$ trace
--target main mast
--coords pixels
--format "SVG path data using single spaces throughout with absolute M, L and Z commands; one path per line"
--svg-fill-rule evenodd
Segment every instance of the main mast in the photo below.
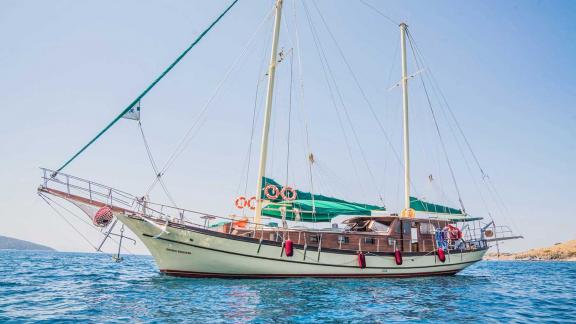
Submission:
M 257 225 L 261 223 L 262 199 L 261 199 L 263 179 L 265 174 L 267 158 L 268 142 L 273 96 L 277 58 L 277 52 L 280 29 L 281 15 L 283 0 L 277 0 L 276 4 L 274 28 L 272 42 L 272 47 L 269 67 L 268 70 L 268 82 L 264 123 L 262 134 L 261 148 L 257 183 L 256 198 L 257 203 L 255 210 L 254 221 Z
M 403 112 L 403 140 L 404 162 L 404 209 L 402 212 L 402 216 L 407 217 L 413 216 L 413 212 L 410 208 L 410 174 L 409 139 L 409 126 L 408 103 L 408 79 L 407 70 L 406 47 L 406 35 L 407 25 L 403 22 L 399 25 L 401 36 L 401 52 L 402 74 L 402 78 L 401 82 L 402 86 Z

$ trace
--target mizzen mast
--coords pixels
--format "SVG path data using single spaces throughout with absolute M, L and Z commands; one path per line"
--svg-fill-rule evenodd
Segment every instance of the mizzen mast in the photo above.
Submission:
M 399 25 L 400 29 L 402 75 L 401 86 L 402 84 L 403 118 L 403 142 L 404 164 L 404 208 L 401 214 L 404 217 L 414 217 L 414 212 L 410 207 L 410 169 L 409 134 L 409 125 L 408 102 L 408 80 L 407 69 L 406 46 L 406 37 L 407 25 L 403 22 Z
M 263 177 L 265 176 L 267 157 L 269 132 L 272 106 L 273 102 L 273 96 L 277 58 L 277 53 L 280 30 L 280 26 L 283 0 L 277 0 L 276 3 L 274 27 L 272 41 L 272 47 L 269 67 L 268 70 L 268 82 L 264 123 L 262 134 L 261 149 L 260 153 L 258 177 L 257 181 L 256 198 L 257 203 L 255 208 L 254 223 L 259 224 L 261 223 L 261 214 L 263 203 L 261 197 L 263 181 Z

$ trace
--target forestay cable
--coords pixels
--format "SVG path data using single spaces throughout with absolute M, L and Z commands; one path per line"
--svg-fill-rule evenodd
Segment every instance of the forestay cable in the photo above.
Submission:
M 211 23 L 208 28 L 204 30 L 188 48 L 159 76 L 135 99 L 102 130 L 67 161 L 52 174 L 54 176 L 68 165 L 81 154 L 119 120 L 129 111 L 161 80 L 178 64 L 195 45 L 199 43 L 202 38 L 219 22 L 238 1 L 239 0 L 234 0 L 226 9 L 226 10 L 219 15 L 216 20 Z

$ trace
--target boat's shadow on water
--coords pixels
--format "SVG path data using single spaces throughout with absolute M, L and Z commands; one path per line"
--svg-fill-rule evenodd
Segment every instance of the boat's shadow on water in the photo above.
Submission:
M 462 306 L 458 301 L 459 297 L 472 294 L 474 289 L 491 286 L 491 277 L 480 274 L 460 274 L 460 275 L 401 279 L 333 279 L 297 278 L 266 280 L 260 279 L 192 279 L 174 277 L 157 274 L 146 279 L 149 285 L 160 294 L 170 294 L 170 292 L 188 292 L 187 296 L 189 303 L 176 307 L 181 307 L 180 311 L 190 314 L 199 310 L 196 304 L 206 308 L 206 299 L 211 301 L 210 309 L 222 316 L 221 320 L 236 320 L 247 321 L 279 318 L 296 321 L 333 320 L 349 321 L 354 320 L 363 321 L 422 319 L 441 319 L 438 314 L 439 308 L 444 313 L 460 313 Z M 470 319 L 478 319 L 474 314 Z M 160 315 L 163 311 L 159 308 Z

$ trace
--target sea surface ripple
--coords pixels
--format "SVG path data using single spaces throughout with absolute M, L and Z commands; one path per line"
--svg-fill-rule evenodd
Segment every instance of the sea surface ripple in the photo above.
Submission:
M 0 322 L 154 322 L 183 322 L 187 323 L 238 322 L 268 323 L 301 322 L 440 322 L 576 322 L 576 262 L 534 262 L 484 261 L 470 267 L 456 276 L 407 279 L 286 279 L 261 280 L 227 279 L 187 279 L 164 276 L 159 273 L 152 258 L 148 256 L 126 256 L 124 262 L 114 264 L 109 255 L 93 254 L 45 252 L 0 251 Z

